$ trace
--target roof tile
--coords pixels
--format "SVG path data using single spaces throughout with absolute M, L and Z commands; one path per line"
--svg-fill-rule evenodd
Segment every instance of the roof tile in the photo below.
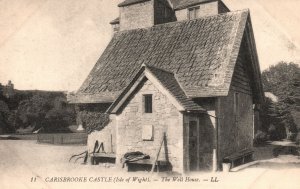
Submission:
M 160 82 L 173 96 L 187 111 L 206 111 L 202 107 L 195 103 L 192 99 L 188 98 L 177 81 L 175 76 L 173 73 L 160 69 L 153 67 L 151 67 L 147 66 L 147 68 Z
M 115 98 L 115 94 L 120 94 L 138 72 L 142 64 L 145 64 L 169 71 L 176 74 L 179 83 L 185 92 L 189 97 L 203 97 L 212 95 L 216 89 L 225 91 L 223 93 L 219 92 L 214 96 L 227 94 L 229 87 L 225 81 L 225 75 L 224 73 L 223 82 L 219 82 L 217 86 L 214 80 L 214 74 L 221 71 L 225 73 L 226 70 L 230 64 L 234 64 L 232 56 L 233 49 L 238 51 L 234 45 L 243 38 L 239 31 L 245 29 L 248 11 L 239 11 L 187 21 L 170 23 L 158 25 L 148 28 L 125 31 L 116 33 L 98 61 L 85 81 L 78 91 L 77 95 L 93 94 L 97 95 L 104 94 Z M 218 81 L 222 81 L 222 78 L 218 78 Z M 203 86 L 205 86 L 205 90 L 203 92 Z

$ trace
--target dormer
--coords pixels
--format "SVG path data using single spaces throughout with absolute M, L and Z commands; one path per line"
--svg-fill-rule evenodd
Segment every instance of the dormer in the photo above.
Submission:
M 120 31 L 141 28 L 151 27 L 157 24 L 160 24 L 168 22 L 175 21 L 175 15 L 171 4 L 169 0 L 126 0 L 118 5 L 120 9 L 120 18 L 119 16 Z
M 207 16 L 211 16 L 223 13 L 230 12 L 230 11 L 224 3 L 220 0 L 173 0 L 175 4 L 174 7 L 175 12 L 177 20 L 178 21 L 185 20 L 189 20 L 203 17 Z

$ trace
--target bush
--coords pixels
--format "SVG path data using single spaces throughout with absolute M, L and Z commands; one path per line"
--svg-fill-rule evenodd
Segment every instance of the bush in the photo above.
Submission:
M 295 141 L 297 145 L 300 145 L 300 132 L 298 132 L 295 138 Z
M 262 145 L 266 143 L 266 140 L 267 142 L 269 138 L 267 134 L 267 133 L 264 132 L 259 130 L 255 135 L 254 140 L 254 145 Z

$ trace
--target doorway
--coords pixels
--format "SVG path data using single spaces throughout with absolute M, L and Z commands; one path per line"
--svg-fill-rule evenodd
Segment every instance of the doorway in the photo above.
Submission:
M 214 138 L 214 128 L 209 117 L 205 115 L 201 115 L 203 116 L 190 116 L 188 121 L 189 125 L 188 130 L 188 136 L 189 164 L 189 170 L 192 171 L 212 171 L 213 165 L 213 160 Z
M 194 118 L 189 121 L 189 165 L 190 171 L 195 171 L 199 170 L 199 132 L 199 120 Z

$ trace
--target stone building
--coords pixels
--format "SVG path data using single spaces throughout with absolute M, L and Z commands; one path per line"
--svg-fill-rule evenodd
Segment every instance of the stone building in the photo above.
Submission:
M 14 90 L 14 85 L 11 81 L 10 79 L 7 84 L 8 85 L 2 85 L 0 82 L 0 93 L 7 98 L 9 98 L 15 95 L 15 90 L 14 92 L 15 88 Z
M 79 118 L 91 130 L 88 141 L 90 151 L 92 151 L 96 140 L 104 145 L 105 151 L 115 155 L 117 165 L 125 153 L 136 151 L 144 152 L 154 159 L 165 132 L 165 141 L 158 159 L 167 160 L 171 164 L 173 171 L 180 172 L 211 170 L 218 170 L 224 158 L 233 154 L 252 148 L 254 116 L 254 106 L 260 104 L 264 98 L 261 81 L 260 70 L 249 10 L 230 12 L 221 0 L 126 0 L 119 5 L 120 12 L 119 17 L 110 23 L 113 27 L 114 35 L 107 47 L 78 91 L 68 100 L 77 105 Z

